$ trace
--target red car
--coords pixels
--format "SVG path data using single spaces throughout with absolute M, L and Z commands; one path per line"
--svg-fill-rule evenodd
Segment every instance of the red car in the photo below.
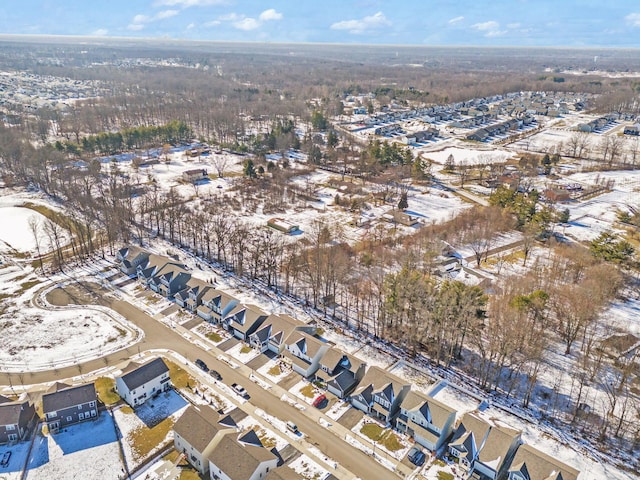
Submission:
M 313 406 L 317 408 L 319 408 L 323 403 L 326 399 L 326 397 L 324 394 L 320 394 L 313 402 Z

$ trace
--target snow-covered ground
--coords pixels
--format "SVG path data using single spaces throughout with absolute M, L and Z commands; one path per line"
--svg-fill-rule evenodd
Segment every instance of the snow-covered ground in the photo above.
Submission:
M 436 163 L 443 165 L 447 162 L 448 157 L 452 155 L 456 166 L 465 165 L 488 165 L 492 164 L 505 163 L 513 154 L 508 151 L 495 148 L 480 149 L 478 148 L 464 148 L 460 146 L 452 146 L 440 150 L 432 151 L 424 151 L 423 155 Z
M 133 469 L 155 453 L 165 444 L 173 439 L 173 431 L 171 427 L 187 408 L 188 404 L 183 398 L 174 391 L 170 390 L 147 402 L 134 411 L 126 407 L 114 411 L 114 416 L 122 436 L 122 444 L 129 469 Z M 167 432 L 163 438 L 159 438 L 155 447 L 149 450 L 140 446 L 140 437 L 151 428 L 158 428 L 161 421 L 170 423 L 162 430 Z
M 81 480 L 98 478 L 106 480 L 116 480 L 122 478 L 124 467 L 121 459 L 117 436 L 112 417 L 106 412 L 102 412 L 96 420 L 80 423 L 66 428 L 58 434 L 45 436 L 38 434 L 34 442 L 28 465 L 26 478 L 30 480 L 73 479 Z

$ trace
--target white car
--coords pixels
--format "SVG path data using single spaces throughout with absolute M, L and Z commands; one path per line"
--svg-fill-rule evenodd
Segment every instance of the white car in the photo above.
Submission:
M 247 392 L 245 388 L 240 385 L 236 383 L 235 383 L 233 384 L 232 385 L 232 389 L 239 395 L 243 397 L 247 396 Z

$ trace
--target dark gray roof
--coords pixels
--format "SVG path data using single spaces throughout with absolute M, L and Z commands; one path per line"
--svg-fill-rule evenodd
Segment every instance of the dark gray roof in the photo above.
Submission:
M 19 424 L 20 417 L 22 412 L 24 408 L 28 406 L 28 401 L 12 401 L 8 402 L 3 402 L 0 406 L 0 426 L 9 425 L 14 425 Z
M 56 392 L 44 394 L 42 398 L 43 410 L 44 413 L 63 410 L 67 408 L 87 403 L 92 401 L 96 401 L 96 393 L 94 383 L 61 389 L 57 387 L 65 386 L 62 384 L 56 384 Z
M 133 390 L 165 373 L 170 372 L 166 364 L 162 358 L 157 358 L 152 361 L 136 368 L 126 373 L 120 377 L 123 381 L 129 390 Z

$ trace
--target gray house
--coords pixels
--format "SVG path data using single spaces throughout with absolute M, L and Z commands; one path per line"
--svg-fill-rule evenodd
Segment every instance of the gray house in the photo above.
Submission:
M 197 309 L 202 303 L 202 299 L 204 295 L 208 290 L 213 289 L 213 287 L 204 281 L 194 277 L 190 277 L 186 283 L 186 287 L 182 290 L 175 294 L 175 300 L 177 304 L 193 313 L 195 313 Z
M 328 391 L 340 398 L 346 398 L 355 388 L 365 375 L 366 367 L 366 363 L 363 361 L 332 347 L 325 354 L 320 361 L 319 369 L 316 371 L 315 378 L 325 384 Z
M 157 270 L 156 274 L 149 280 L 148 285 L 151 289 L 167 298 L 171 298 L 180 291 L 186 288 L 187 283 L 191 277 L 190 273 L 186 271 L 183 265 L 171 262 L 169 262 Z
M 299 331 L 293 331 L 285 341 L 285 349 L 282 355 L 282 360 L 290 364 L 292 369 L 303 377 L 307 378 L 314 374 L 318 369 L 322 358 L 325 353 L 333 345 L 320 339 L 305 332 Z
M 211 323 L 220 323 L 239 303 L 237 299 L 220 290 L 214 289 L 209 289 L 201 296 L 201 305 L 196 309 L 197 315 Z
M 43 413 L 49 432 L 56 433 L 61 429 L 76 423 L 96 418 L 98 414 L 97 405 L 97 398 L 94 384 L 92 383 L 73 387 L 62 383 L 56 383 L 51 388 L 42 398 Z
M 373 366 L 368 369 L 359 386 L 350 397 L 351 404 L 356 408 L 387 423 L 391 422 L 399 410 L 402 402 L 410 390 L 410 385 L 399 378 L 376 366 Z
M 452 432 L 456 415 L 456 410 L 426 395 L 411 390 L 404 399 L 400 406 L 400 412 L 396 419 L 396 428 L 412 437 L 418 443 L 434 453 L 441 447 Z
M 287 315 L 281 315 L 269 315 L 263 324 L 253 333 L 249 336 L 248 341 L 251 346 L 257 349 L 262 353 L 268 350 L 279 355 L 284 349 L 284 341 L 293 331 L 302 331 L 314 336 L 318 328 L 314 325 L 310 325 Z
M 471 413 L 466 413 L 455 431 L 448 447 L 449 453 L 458 460 L 459 465 L 469 474 L 492 480 L 502 477 L 506 472 L 516 450 L 520 444 L 521 432 L 502 426 L 490 423 Z
M 116 258 L 119 263 L 119 267 L 122 272 L 128 275 L 135 275 L 137 271 L 137 267 L 145 262 L 147 262 L 150 254 L 148 251 L 136 246 L 128 246 L 117 251 Z
M 252 305 L 238 305 L 222 319 L 222 325 L 237 338 L 247 341 L 252 334 L 264 323 L 268 316 L 268 314 L 264 312 L 256 306 Z
M 35 406 L 26 400 L 12 400 L 0 395 L 0 445 L 23 440 L 28 434 L 35 423 L 36 417 Z

